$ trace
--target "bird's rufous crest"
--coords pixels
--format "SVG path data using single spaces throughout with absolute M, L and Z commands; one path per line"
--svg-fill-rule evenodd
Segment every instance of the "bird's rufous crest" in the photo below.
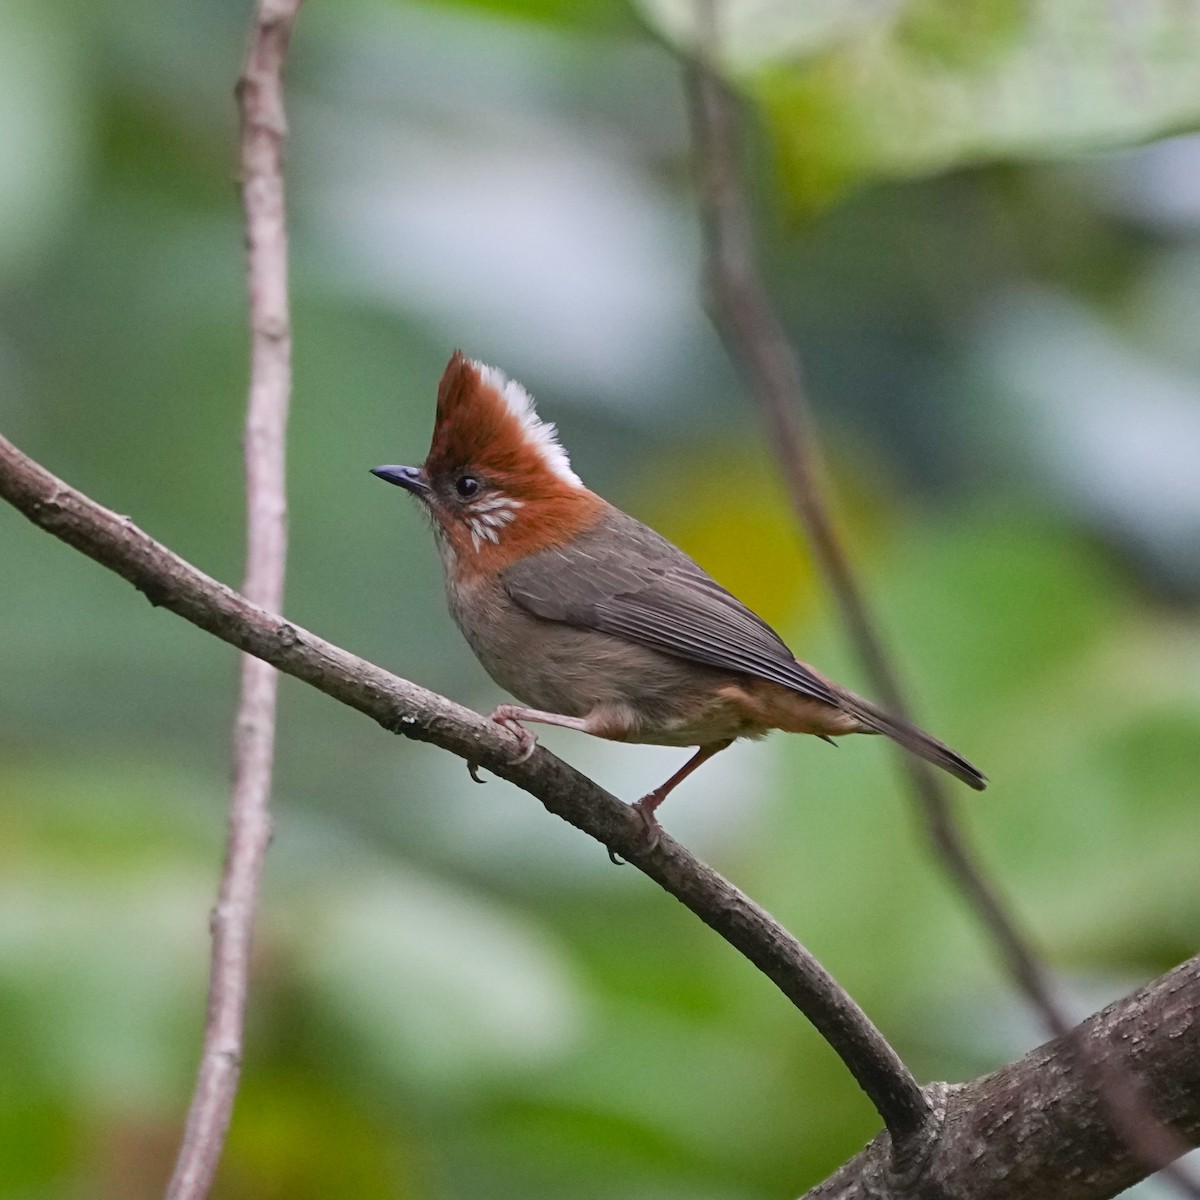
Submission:
M 424 467 L 429 476 L 469 469 L 485 474 L 490 481 L 511 495 L 532 498 L 548 498 L 583 489 L 583 485 L 572 470 L 565 450 L 558 442 L 554 426 L 539 419 L 531 397 L 520 384 L 507 378 L 503 373 L 455 352 L 440 381 L 433 439 Z

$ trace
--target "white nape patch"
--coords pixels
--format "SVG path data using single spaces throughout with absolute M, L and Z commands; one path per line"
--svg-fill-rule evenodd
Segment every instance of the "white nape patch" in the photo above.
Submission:
M 472 542 L 475 549 L 479 550 L 485 540 L 499 544 L 499 533 L 502 528 L 516 519 L 516 510 L 522 507 L 521 501 L 496 493 L 471 504 L 466 515 L 471 531 Z
M 542 420 L 536 412 L 533 399 L 521 384 L 509 378 L 497 368 L 472 360 L 471 365 L 476 369 L 484 383 L 495 389 L 520 424 L 528 445 L 540 456 L 547 469 L 569 484 L 583 488 L 582 482 L 573 471 L 566 451 L 559 442 L 554 424 Z

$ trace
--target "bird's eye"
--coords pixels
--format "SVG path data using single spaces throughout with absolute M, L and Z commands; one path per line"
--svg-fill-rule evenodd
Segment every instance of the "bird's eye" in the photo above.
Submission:
M 455 488 L 458 495 L 464 498 L 469 498 L 477 494 L 481 486 L 480 482 L 476 477 L 469 475 L 462 475 L 455 482 Z

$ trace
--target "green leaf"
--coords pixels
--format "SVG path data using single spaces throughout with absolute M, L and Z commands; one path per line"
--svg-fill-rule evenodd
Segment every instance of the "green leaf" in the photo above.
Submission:
M 630 31 L 633 27 L 625 6 L 608 0 L 437 0 L 437 7 L 472 9 L 502 17 L 567 29 L 582 29 L 594 32 Z
M 1145 140 L 1200 125 L 1200 0 L 1146 0 L 1136 5 L 1097 5 L 1091 0 L 910 0 L 873 5 L 846 5 L 842 23 L 835 20 L 826 2 L 798 5 L 813 26 L 806 38 L 792 6 L 742 3 L 729 10 L 721 56 L 722 70 L 762 104 L 779 150 L 783 180 L 794 203 L 804 211 L 818 210 L 869 179 L 916 177 L 988 160 L 1057 156 Z M 667 36 L 688 40 L 659 10 L 670 5 L 654 0 L 652 11 Z

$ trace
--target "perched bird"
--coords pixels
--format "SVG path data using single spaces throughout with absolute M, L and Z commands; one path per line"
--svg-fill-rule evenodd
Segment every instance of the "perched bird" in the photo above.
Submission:
M 673 544 L 585 487 L 573 470 L 552 424 L 539 420 L 528 392 L 500 372 L 455 352 L 439 385 L 432 444 L 423 466 L 377 466 L 372 473 L 416 496 L 431 519 L 443 561 L 449 606 L 456 623 L 493 680 L 523 703 L 499 705 L 490 718 L 516 736 L 520 760 L 531 755 L 537 739 L 521 722 L 547 723 L 617 741 L 698 748 L 686 765 L 635 804 L 654 845 L 661 831 L 654 813 L 669 793 L 708 759 L 741 737 L 758 738 L 773 729 L 832 738 L 851 733 L 881 733 L 979 791 L 987 780 L 971 763 L 936 739 L 886 713 L 797 660 L 778 634 Z

